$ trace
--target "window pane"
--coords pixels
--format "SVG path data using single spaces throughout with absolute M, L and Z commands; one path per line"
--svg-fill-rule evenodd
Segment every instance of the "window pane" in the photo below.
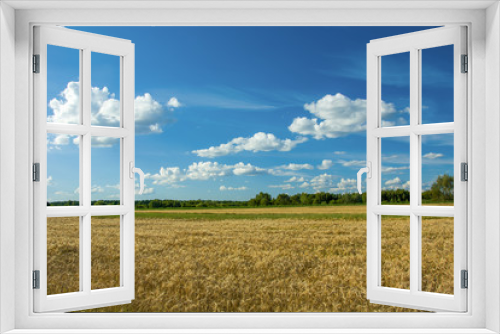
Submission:
M 57 46 L 47 45 L 47 122 L 70 124 L 79 124 L 81 119 L 80 112 L 80 85 L 79 81 L 80 73 L 80 50 Z
M 92 65 L 92 71 L 91 75 L 92 79 L 91 106 L 92 105 L 91 125 L 98 126 L 102 126 L 119 127 L 121 115 L 120 98 L 120 57 L 118 56 L 92 52 L 91 59 Z
M 410 90 L 409 89 L 410 57 L 410 52 L 381 56 L 381 104 L 380 108 L 381 112 L 381 127 L 408 125 L 409 121 Z
M 410 171 L 409 167 L 410 161 L 409 157 L 410 149 L 409 137 L 395 137 L 393 138 L 382 138 L 381 141 L 381 190 L 382 188 L 381 200 L 382 204 L 408 204 L 410 200 L 409 186 L 410 176 Z
M 450 294 L 454 294 L 454 218 L 450 217 L 421 217 L 421 222 L 422 254 L 422 276 L 421 291 Z
M 79 136 L 56 134 L 47 134 L 47 206 L 72 206 L 79 205 L 80 160 L 79 145 Z
M 91 240 L 92 246 L 91 255 L 91 261 L 92 265 L 91 272 L 91 286 L 92 290 L 105 288 L 120 287 L 120 281 L 120 216 L 93 216 L 91 220 Z
M 422 68 L 421 77 L 422 93 L 421 91 L 422 101 L 421 112 L 422 124 L 446 122 L 454 122 L 454 116 L 454 49 L 453 45 L 439 47 L 421 50 L 421 60 Z
M 47 219 L 47 295 L 66 293 L 79 291 L 79 245 L 80 217 L 53 217 Z
M 442 134 L 438 135 L 428 135 L 422 136 L 422 201 L 423 205 L 453 205 L 454 201 L 454 134 Z
M 120 181 L 121 169 L 120 162 L 121 158 L 120 153 L 120 148 L 121 144 L 120 139 L 109 137 L 92 137 L 91 158 L 91 172 L 92 184 L 91 193 L 92 205 L 120 205 L 121 184 Z
M 406 289 L 410 289 L 410 218 L 398 216 L 381 216 L 381 286 L 388 287 Z

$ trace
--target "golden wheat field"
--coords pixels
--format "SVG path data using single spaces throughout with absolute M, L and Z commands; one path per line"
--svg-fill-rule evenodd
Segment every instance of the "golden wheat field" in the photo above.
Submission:
M 136 214 L 136 297 L 130 304 L 90 310 L 90 312 L 399 312 L 412 310 L 371 304 L 366 298 L 366 221 L 362 214 L 364 207 L 357 206 L 323 208 L 217 209 L 214 214 L 207 210 L 140 212 Z M 423 218 L 422 223 L 422 291 L 453 293 L 453 218 Z M 79 273 L 78 218 L 48 218 L 48 294 L 79 291 Z M 92 289 L 119 286 L 119 217 L 93 217 L 92 222 Z M 409 288 L 409 219 L 405 217 L 384 217 L 382 221 L 382 285 L 390 287 Z

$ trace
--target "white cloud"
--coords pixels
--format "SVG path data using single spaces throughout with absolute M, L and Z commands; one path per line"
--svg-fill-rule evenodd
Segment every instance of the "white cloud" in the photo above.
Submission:
M 183 105 L 178 101 L 179 100 L 175 97 L 171 97 L 167 103 L 167 106 L 171 108 L 178 108 Z
M 333 182 L 334 176 L 325 173 L 325 174 L 318 175 L 311 179 L 310 184 L 315 190 L 320 191 L 318 190 L 329 188 L 333 186 Z
M 295 118 L 289 128 L 291 132 L 298 133 L 302 135 L 312 135 L 315 139 L 334 138 L 342 137 L 354 133 L 366 130 L 366 100 L 362 99 L 351 100 L 350 98 L 340 93 L 333 95 L 326 95 L 318 101 L 304 104 L 304 109 L 310 112 L 315 118 L 300 117 Z M 403 111 L 398 112 L 393 104 L 381 101 L 381 108 L 384 119 L 391 118 Z
M 302 170 L 304 169 L 311 170 L 315 168 L 310 164 L 302 164 L 290 163 L 290 164 L 277 167 L 278 168 L 289 170 L 297 171 L 298 170 Z
M 103 193 L 104 191 L 104 190 L 101 186 L 95 185 L 91 187 L 91 193 Z
M 400 178 L 399 177 L 395 177 L 394 179 L 389 180 L 385 182 L 385 185 L 390 186 L 402 185 L 401 184 L 402 182 Z
M 227 187 L 223 185 L 218 189 L 221 191 L 243 191 L 248 189 L 248 188 L 244 186 L 238 187 Z
M 366 167 L 366 161 L 357 160 L 353 160 L 351 161 L 340 161 L 341 165 L 345 167 Z
M 351 192 L 357 189 L 357 181 L 354 179 L 346 179 L 342 178 L 336 185 L 335 187 L 330 189 L 330 192 L 339 193 Z
M 288 190 L 296 188 L 290 184 L 284 184 L 282 185 L 270 185 L 267 187 L 272 188 L 279 188 L 283 190 Z
M 140 189 L 136 189 L 135 192 L 136 195 L 143 195 L 152 194 L 156 191 L 154 191 L 154 188 L 149 187 L 145 187 L 143 193 L 141 194 L 139 194 Z
M 430 152 L 428 153 L 424 155 L 423 154 L 423 158 L 430 159 L 434 159 L 438 158 L 443 157 L 443 154 L 440 153 L 436 153 Z
M 161 104 L 155 100 L 148 92 L 143 95 L 136 97 L 134 103 L 135 120 L 136 134 L 158 133 L 162 132 L 161 126 L 173 121 L 169 112 L 163 108 Z M 116 127 L 120 125 L 120 101 L 116 99 L 114 94 L 109 92 L 108 87 L 91 87 L 91 119 L 92 125 L 109 126 Z M 67 86 L 61 93 L 59 98 L 54 98 L 49 101 L 49 106 L 52 110 L 53 114 L 47 117 L 49 122 L 62 123 L 70 123 L 74 124 L 79 123 L 80 93 L 80 86 L 78 82 L 69 82 Z M 167 104 L 181 106 L 176 98 L 171 98 Z M 68 142 L 62 143 L 58 145 L 68 144 Z
M 265 174 L 271 174 L 271 170 L 262 168 L 241 162 L 233 165 L 220 164 L 217 162 L 213 162 L 203 162 L 193 163 L 186 168 L 181 170 L 179 167 L 161 167 L 159 173 L 155 174 L 145 174 L 146 178 L 153 180 L 152 184 L 159 185 L 175 185 L 178 183 L 190 180 L 199 181 L 212 180 L 220 177 L 235 176 L 251 176 Z
M 46 180 L 47 187 L 48 186 L 52 186 L 53 184 L 53 178 L 52 176 L 48 176 Z
M 303 182 L 305 181 L 304 177 L 298 177 L 294 176 L 292 177 L 288 180 L 284 181 L 285 182 Z
M 316 167 L 320 170 L 325 170 L 330 168 L 334 165 L 333 164 L 332 160 L 324 159 L 321 164 Z
M 307 182 L 302 183 L 300 186 L 299 184 L 299 188 L 306 188 L 310 186 L 311 185 Z
M 334 154 L 338 155 L 342 155 L 346 153 L 345 151 L 334 151 Z
M 207 157 L 212 158 L 237 153 L 243 151 L 259 152 L 260 151 L 290 151 L 297 145 L 308 140 L 304 137 L 299 137 L 294 140 L 290 139 L 278 139 L 275 135 L 270 133 L 259 132 L 250 137 L 241 137 L 235 138 L 228 142 L 228 143 L 217 146 L 212 146 L 207 149 L 194 150 L 193 153 L 201 157 Z
M 402 186 L 403 188 L 404 189 L 409 189 L 410 187 L 410 181 L 405 182 Z
M 408 170 L 409 168 L 409 166 L 404 166 L 400 167 L 383 167 L 381 171 L 384 173 L 388 173 L 396 171 L 404 170 Z

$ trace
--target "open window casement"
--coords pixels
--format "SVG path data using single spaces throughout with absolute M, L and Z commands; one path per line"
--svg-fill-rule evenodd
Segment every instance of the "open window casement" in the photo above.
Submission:
M 130 41 L 71 30 L 64 28 L 39 26 L 34 28 L 33 80 L 34 84 L 34 252 L 33 287 L 35 312 L 61 312 L 128 303 L 134 298 L 134 203 L 135 199 L 134 164 L 134 45 Z M 115 283 L 109 287 L 94 286 L 92 263 L 99 260 L 92 257 L 92 234 L 103 232 L 92 230 L 101 217 L 115 218 L 117 235 Z M 115 147 L 119 161 L 115 173 L 119 184 L 113 185 L 118 193 L 115 198 L 120 205 L 92 205 L 94 165 L 91 161 L 95 147 L 94 143 L 99 143 L 99 138 L 106 138 Z M 63 149 L 74 150 L 77 163 L 67 171 L 73 173 L 76 190 L 69 192 L 76 197 L 73 206 L 48 206 L 47 189 L 50 184 L 47 174 L 48 154 L 51 150 Z M 48 105 L 47 90 L 62 72 L 57 64 L 48 69 L 48 57 L 53 56 L 48 50 L 54 48 L 76 54 L 76 76 L 80 79 L 71 81 L 73 108 L 61 110 L 68 118 L 48 116 Z M 119 83 L 118 98 L 112 99 L 107 121 L 99 122 L 95 110 L 91 85 L 92 63 L 91 56 L 104 55 L 115 57 Z M 74 274 L 57 273 L 57 265 L 52 265 L 48 273 L 48 263 L 68 260 L 53 258 L 64 254 L 48 254 L 48 240 L 66 243 L 66 252 L 74 252 Z M 56 218 L 69 223 L 59 227 L 72 232 L 76 241 L 73 245 L 67 240 L 48 235 L 48 224 Z M 47 283 L 56 280 L 74 280 L 72 289 L 67 282 L 58 282 L 61 288 L 50 290 Z M 106 169 L 106 165 L 101 164 L 99 168 Z M 49 276 L 58 274 L 57 278 Z M 62 155 L 61 159 L 69 159 Z
M 466 252 L 467 246 L 466 226 L 467 200 L 466 196 L 467 184 L 462 163 L 467 163 L 466 113 L 467 105 L 467 65 L 466 28 L 456 26 L 438 28 L 371 41 L 367 46 L 367 166 L 368 171 L 367 188 L 367 298 L 373 303 L 433 311 L 466 311 L 467 290 L 464 281 L 467 269 Z M 430 217 L 450 217 L 453 221 L 453 251 L 451 251 L 453 265 L 452 294 L 430 292 L 423 289 L 422 284 L 423 257 L 426 256 L 423 245 L 422 223 Z M 453 97 L 450 98 L 453 106 L 453 121 L 440 123 L 422 122 L 422 115 L 426 107 L 422 102 L 422 59 L 429 50 L 445 46 L 452 48 L 449 59 L 453 66 Z M 427 206 L 422 200 L 423 185 L 422 181 L 423 145 L 428 136 L 441 136 L 445 134 L 453 136 L 453 153 L 452 168 L 454 175 L 454 206 L 436 204 Z M 383 109 L 386 102 L 382 100 L 382 66 L 384 57 L 403 54 L 409 55 L 409 125 L 394 126 L 383 122 Z M 382 183 L 382 160 L 384 156 L 382 142 L 389 140 L 409 143 L 410 193 L 410 205 L 383 205 L 381 193 L 386 183 Z M 387 267 L 383 267 L 383 223 L 391 224 L 391 219 L 386 219 L 394 216 L 407 217 L 409 223 L 409 283 L 404 286 L 385 286 L 382 278 Z M 440 76 L 439 69 L 434 69 L 433 75 Z

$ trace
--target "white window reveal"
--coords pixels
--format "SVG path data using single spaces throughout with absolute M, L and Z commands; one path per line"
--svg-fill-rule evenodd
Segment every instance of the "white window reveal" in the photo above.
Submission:
M 367 187 L 367 298 L 373 303 L 435 311 L 450 311 L 465 312 L 467 308 L 467 197 L 467 120 L 466 116 L 467 96 L 467 79 L 466 28 L 455 26 L 434 29 L 370 41 L 367 48 L 367 168 L 359 172 L 368 172 Z M 451 250 L 453 267 L 453 286 L 450 292 L 434 291 L 424 286 L 422 268 L 426 254 L 423 228 L 430 217 L 448 217 L 453 220 L 453 250 Z M 452 92 L 452 119 L 440 123 L 429 121 L 425 114 L 425 93 L 422 75 L 426 53 L 440 47 L 451 47 L 449 60 L 453 65 Z M 449 206 L 436 204 L 430 205 L 422 199 L 423 190 L 422 173 L 427 158 L 432 156 L 423 149 L 429 139 L 438 137 L 447 138 L 454 144 L 452 167 L 455 178 L 453 190 L 454 206 Z M 383 88 L 383 65 L 387 63 L 383 58 L 395 56 L 409 57 L 409 124 L 397 126 L 384 122 Z M 386 205 L 381 196 L 384 185 L 383 178 L 383 161 L 387 156 L 384 149 L 390 141 L 408 146 L 410 205 Z M 395 246 L 401 247 L 401 261 L 408 261 L 408 279 L 400 282 L 389 282 L 384 279 L 385 271 L 393 270 L 384 259 L 384 225 L 392 222 L 385 217 L 400 216 L 407 217 L 409 236 L 409 251 L 407 255 L 403 252 L 403 244 Z
M 134 298 L 134 213 L 135 191 L 134 172 L 140 172 L 134 165 L 134 45 L 130 41 L 60 28 L 40 26 L 35 28 L 33 65 L 34 79 L 34 163 L 34 205 L 34 256 L 33 287 L 35 312 L 61 312 L 128 303 Z M 114 115 L 108 115 L 107 123 L 97 125 L 94 120 L 97 116 L 92 114 L 91 82 L 93 73 L 91 56 L 103 56 L 114 57 L 119 86 Z M 47 59 L 54 48 L 74 57 L 76 66 L 73 84 L 73 110 L 67 110 L 66 117 L 54 117 L 47 114 L 47 92 L 50 88 L 52 78 L 57 76 L 57 65 L 49 68 Z M 116 152 L 116 195 L 117 205 L 93 205 L 92 198 L 93 187 L 92 168 L 108 168 L 97 161 L 91 161 L 96 144 L 113 142 Z M 106 228 L 96 229 L 100 226 L 98 218 L 114 217 L 116 224 L 107 228 L 116 232 L 116 272 L 110 285 L 102 284 L 92 276 L 92 267 L 100 260 L 92 257 L 92 233 L 106 233 Z M 69 152 L 66 159 L 75 161 L 71 168 L 60 169 L 58 173 L 73 173 L 75 190 L 71 192 L 76 198 L 72 206 L 47 206 L 47 186 L 51 186 L 51 178 L 46 174 L 49 167 L 48 151 L 55 149 Z M 64 242 L 66 254 L 71 254 L 73 272 L 60 279 L 51 276 L 57 271 L 48 269 L 48 251 L 54 242 Z M 72 236 L 58 235 L 58 228 L 50 225 L 53 217 L 64 217 L 62 222 L 71 226 Z M 58 260 L 68 261 L 68 258 L 58 259 L 50 258 L 55 267 Z M 56 287 L 49 286 L 48 282 L 57 282 Z

